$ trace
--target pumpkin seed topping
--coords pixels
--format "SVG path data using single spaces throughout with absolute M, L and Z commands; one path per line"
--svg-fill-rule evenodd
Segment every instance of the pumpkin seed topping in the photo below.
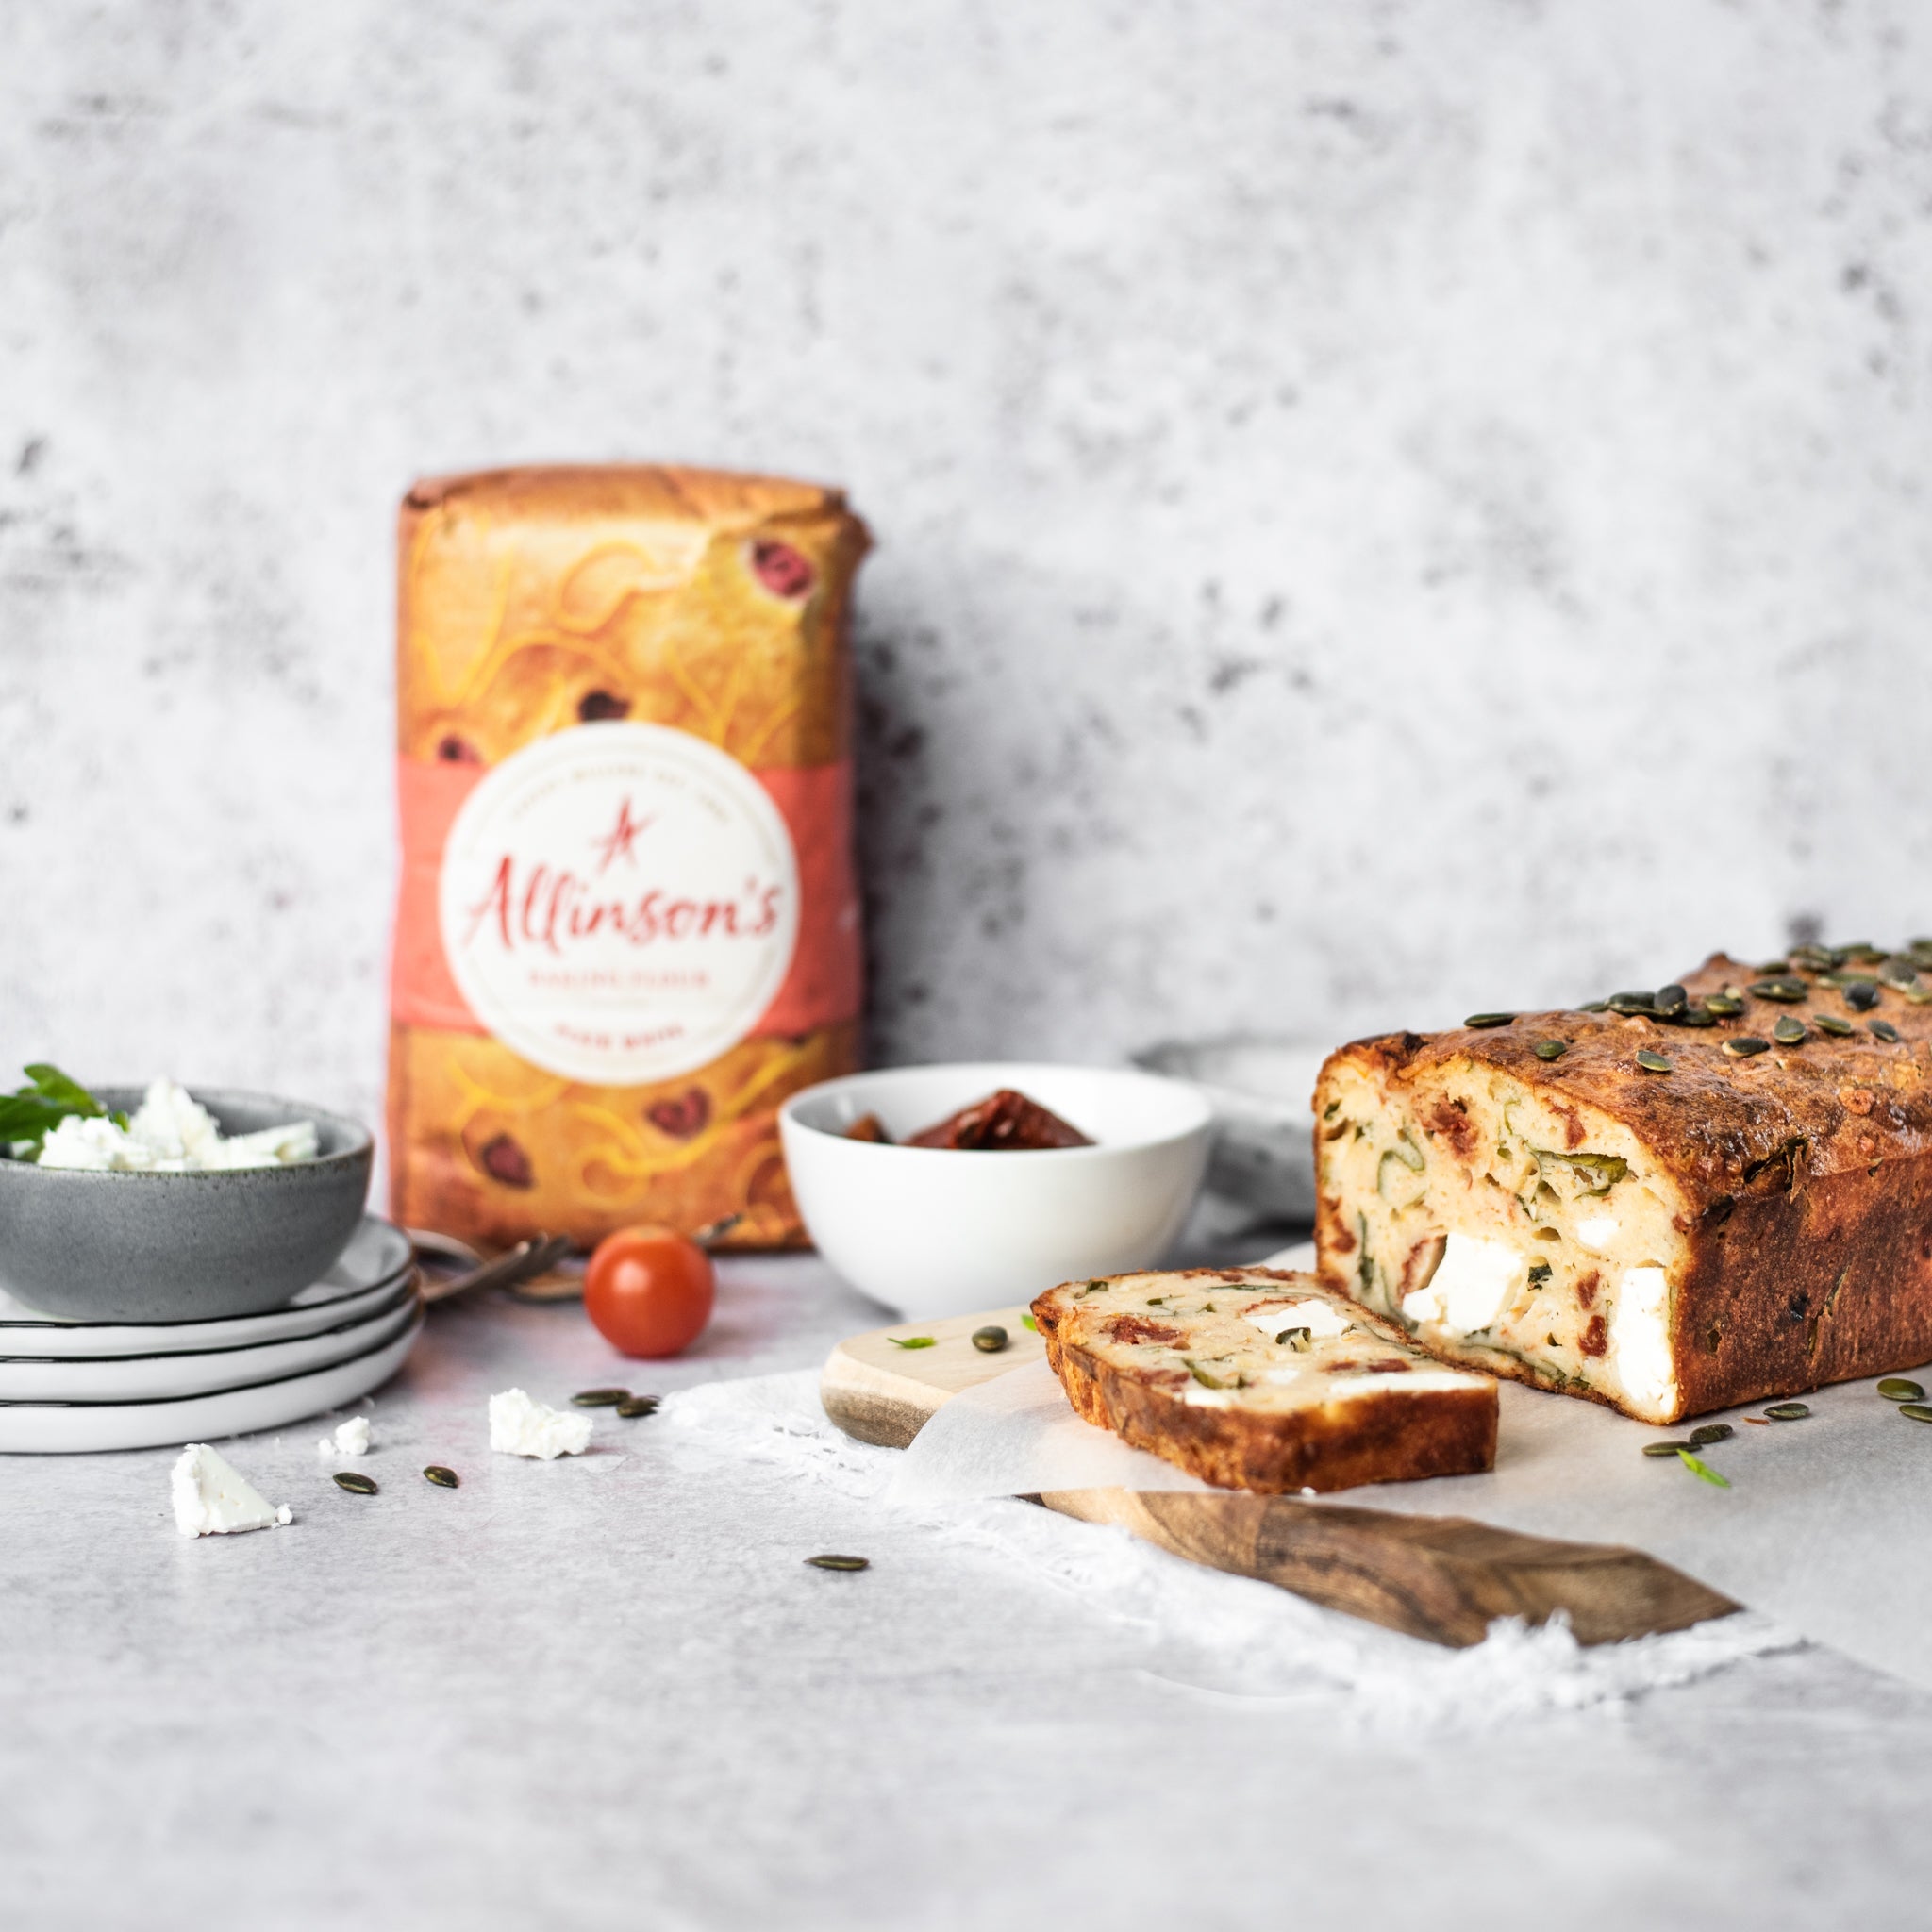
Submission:
M 1692 1430 L 1690 1439 L 1691 1445 L 1700 1447 L 1729 1440 L 1736 1434 L 1732 1424 L 1719 1423 L 1701 1424 Z
M 1660 1015 L 1668 1017 L 1684 1012 L 1689 1004 L 1689 995 L 1682 984 L 1673 983 L 1658 990 L 1653 997 L 1654 1009 Z
M 1664 1441 L 1645 1443 L 1641 1453 L 1647 1457 L 1668 1457 L 1676 1456 L 1680 1450 L 1687 1450 L 1692 1446 L 1689 1441 Z
M 1707 995 L 1705 1004 L 1707 1010 L 1723 1018 L 1736 1017 L 1745 1011 L 1745 1002 L 1734 994 L 1721 992 Z
M 1584 1004 L 1577 1010 L 1589 1013 L 1599 1013 L 1608 1010 L 1608 1003 L 1606 999 Z
M 1922 1385 L 1912 1379 L 1893 1377 L 1880 1380 L 1876 1386 L 1876 1393 L 1882 1398 L 1895 1402 L 1919 1402 L 1924 1400 L 1925 1391 Z
M 1499 1027 L 1512 1024 L 1518 1015 L 1512 1012 L 1482 1012 L 1469 1016 L 1465 1021 L 1464 1025 L 1474 1030 Z
M 1932 1405 L 1913 1402 L 1900 1405 L 1898 1412 L 1902 1415 L 1916 1421 L 1932 1423 Z
M 1769 1051 L 1769 1042 L 1758 1037 L 1746 1035 L 1730 1038 L 1724 1041 L 1722 1050 L 1727 1056 L 1739 1058 L 1747 1058 Z
M 1653 1074 L 1670 1074 L 1673 1070 L 1673 1064 L 1666 1057 L 1648 1049 L 1640 1049 L 1636 1056 L 1636 1062 L 1639 1068 Z
M 1807 1405 L 1801 1402 L 1784 1402 L 1768 1407 L 1763 1413 L 1770 1419 L 1780 1422 L 1800 1420 L 1808 1417 L 1811 1412 Z
M 1879 1003 L 1880 990 L 1874 981 L 1858 981 L 1843 987 L 1843 997 L 1847 1006 L 1857 1011 L 1864 1012 L 1869 1011 Z
M 1669 1018 L 1668 1024 L 1679 1026 L 1708 1027 L 1717 1025 L 1719 1016 L 1707 1006 L 1691 1005 Z
M 822 1554 L 806 1558 L 805 1562 L 809 1566 L 834 1572 L 860 1572 L 870 1568 L 869 1558 L 854 1556 L 831 1554 Z
M 1652 1015 L 1656 1012 L 1655 994 L 1645 990 L 1614 993 L 1607 1003 L 1608 1010 L 1622 1015 Z
M 1794 977 L 1781 976 L 1762 978 L 1752 983 L 1748 991 L 1757 997 L 1781 1003 L 1801 1003 L 1809 996 L 1809 990 L 1804 982 Z
M 1538 1042 L 1533 1049 L 1535 1056 L 1539 1060 L 1548 1062 L 1561 1058 L 1567 1050 L 1567 1042 L 1557 1039 L 1547 1039 Z
M 1807 1037 L 1807 1030 L 1804 1024 L 1791 1016 L 1784 1016 L 1777 1021 L 1774 1029 L 1774 1038 L 1779 1044 L 1793 1045 L 1800 1043 Z
M 1918 970 L 1911 958 L 1902 956 L 1894 956 L 1882 962 L 1878 969 L 1878 977 L 1881 983 L 1902 990 L 1910 989 L 1918 983 Z
M 1004 1327 L 995 1324 L 982 1327 L 974 1331 L 971 1338 L 973 1345 L 978 1351 L 991 1354 L 1000 1352 L 1007 1348 L 1009 1340 L 1008 1332 Z
M 614 1407 L 627 1398 L 630 1391 L 623 1388 L 596 1388 L 575 1392 L 570 1399 L 574 1406 L 588 1407 Z
M 1836 1036 L 1844 1037 L 1854 1034 L 1856 1030 L 1852 1024 L 1839 1015 L 1827 1013 L 1818 1013 L 1813 1016 L 1814 1023 L 1821 1031 Z
M 1837 949 L 1846 960 L 1860 963 L 1876 963 L 1886 957 L 1884 950 L 1867 941 L 1849 942 Z
M 1874 1037 L 1888 1043 L 1896 1043 L 1901 1040 L 1896 1026 L 1883 1018 L 1868 1021 L 1868 1029 Z
M 367 1496 L 378 1493 L 378 1486 L 375 1480 L 365 1474 L 356 1472 L 338 1472 L 332 1478 L 341 1489 L 355 1494 Z
M 427 1465 L 423 1472 L 425 1479 L 433 1485 L 449 1489 L 455 1489 L 460 1486 L 458 1477 L 454 1471 L 443 1465 Z
M 654 1395 L 631 1395 L 614 1407 L 614 1414 L 623 1419 L 638 1419 L 655 1414 L 660 1405 L 660 1399 Z

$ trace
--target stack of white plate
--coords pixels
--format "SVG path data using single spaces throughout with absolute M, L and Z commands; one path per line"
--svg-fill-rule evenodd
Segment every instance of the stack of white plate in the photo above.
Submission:
M 400 1367 L 423 1323 L 408 1238 L 389 1223 L 367 1216 L 329 1274 L 278 1310 L 246 1316 L 155 1324 L 79 1322 L 37 1315 L 0 1296 L 0 1452 L 54 1453 L 113 1450 L 182 1443 L 280 1426 L 356 1399 L 380 1385 Z

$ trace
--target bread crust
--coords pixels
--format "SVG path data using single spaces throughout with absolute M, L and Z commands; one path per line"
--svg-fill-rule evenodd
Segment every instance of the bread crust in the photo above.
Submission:
M 1322 1493 L 1366 1484 L 1479 1472 L 1493 1467 L 1499 1407 L 1493 1381 L 1410 1393 L 1395 1386 L 1339 1402 L 1271 1414 L 1241 1407 L 1194 1407 L 1152 1372 L 1108 1361 L 1081 1333 L 1080 1284 L 1063 1284 L 1037 1297 L 1031 1307 L 1048 1358 L 1076 1414 L 1217 1487 L 1278 1495 L 1310 1489 Z M 1280 1284 L 1285 1292 L 1330 1294 L 1333 1290 L 1308 1276 L 1267 1269 L 1226 1270 L 1180 1271 L 1158 1278 L 1174 1284 Z M 1414 1344 L 1395 1326 L 1363 1308 L 1350 1311 L 1384 1340 L 1410 1353 Z M 1107 1284 L 1147 1277 L 1114 1276 Z
M 1750 995 L 1759 971 L 1717 954 L 1681 982 L 1693 999 L 1731 987 L 1744 993 L 1744 1013 L 1697 1031 L 1637 1015 L 1563 1011 L 1521 1015 L 1508 1026 L 1379 1036 L 1344 1046 L 1324 1066 L 1316 1095 L 1317 1168 L 1323 1166 L 1320 1116 L 1336 1074 L 1349 1067 L 1405 1091 L 1424 1091 L 1432 1077 L 1464 1066 L 1500 1070 L 1558 1111 L 1566 1105 L 1608 1115 L 1634 1137 L 1682 1203 L 1674 1220 L 1689 1257 L 1673 1282 L 1670 1340 L 1678 1400 L 1671 1420 L 1932 1361 L 1932 1008 L 1884 989 L 1874 1009 L 1850 1008 L 1840 991 L 1805 974 L 1807 998 L 1787 1003 Z M 1317 1245 L 1321 1273 L 1348 1291 L 1357 1244 L 1343 1200 L 1324 1184 L 1318 1191 Z M 1415 1340 L 1438 1357 L 1624 1408 L 1613 1394 L 1433 1336 Z M 1791 1015 L 1811 1028 L 1804 1043 L 1740 1059 L 1724 1054 L 1724 1041 L 1748 1034 L 1770 1041 L 1775 1021 Z M 1811 1025 L 1821 1010 L 1857 1026 L 1851 1038 L 1833 1038 Z M 1641 1071 L 1634 1056 L 1646 1047 L 1672 1062 L 1668 1075 Z M 1544 1062 L 1533 1048 L 1548 1039 L 1565 1042 L 1561 1057 Z M 1874 1017 L 1896 1029 L 1895 1043 L 1868 1031 Z

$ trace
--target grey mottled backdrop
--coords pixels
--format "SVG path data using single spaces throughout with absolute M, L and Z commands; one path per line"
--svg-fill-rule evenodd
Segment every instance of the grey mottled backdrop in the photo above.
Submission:
M 843 481 L 879 538 L 861 587 L 865 793 L 879 1050 L 898 1058 L 1001 1051 L 1106 1058 L 1161 1035 L 1276 1024 L 1331 1034 L 1658 980 L 1717 941 L 1761 955 L 1804 919 L 1846 937 L 1932 927 L 1932 534 L 1926 499 L 1932 265 L 1932 12 L 1904 0 L 1465 0 L 1460 4 L 747 0 L 56 6 L 0 2 L 0 1063 L 49 1052 L 94 1077 L 165 1069 L 374 1108 L 380 1074 L 391 844 L 391 505 L 413 474 L 528 458 L 676 458 Z

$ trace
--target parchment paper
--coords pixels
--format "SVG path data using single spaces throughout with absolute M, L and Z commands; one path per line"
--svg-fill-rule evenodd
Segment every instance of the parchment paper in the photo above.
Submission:
M 1854 1657 L 1932 1688 L 1932 1426 L 1905 1418 L 1866 1381 L 1829 1388 L 1804 1397 L 1812 1412 L 1804 1422 L 1751 1424 L 1764 1404 L 1700 1420 L 1730 1421 L 1737 1435 L 1699 1453 L 1732 1487 L 1711 1487 L 1674 1458 L 1644 1458 L 1644 1442 L 1687 1437 L 1690 1424 L 1664 1431 L 1588 1402 L 1503 1383 L 1497 1468 L 1486 1474 L 1355 1489 L 1324 1500 L 1411 1514 L 1457 1515 L 1541 1535 L 1636 1546 Z M 1200 1491 L 1206 1485 L 1074 1417 L 1048 1367 L 1040 1361 L 952 1398 L 905 1452 L 887 1496 L 924 1503 L 1093 1487 Z M 1307 1265 L 1293 1251 L 1274 1265 Z

